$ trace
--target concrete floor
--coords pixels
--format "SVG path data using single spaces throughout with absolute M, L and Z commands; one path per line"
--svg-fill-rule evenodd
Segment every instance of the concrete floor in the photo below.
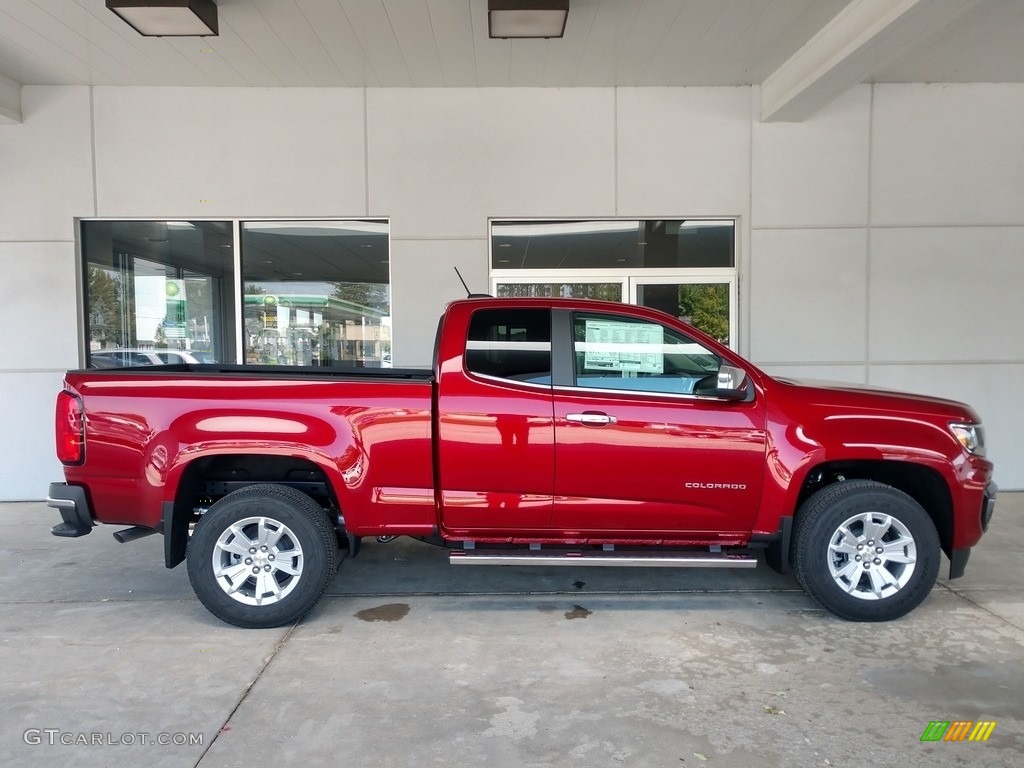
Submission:
M 368 541 L 358 559 L 345 561 L 327 596 L 305 620 L 291 629 L 235 630 L 213 619 L 192 596 L 185 569 L 164 570 L 160 536 L 120 546 L 103 526 L 81 540 L 56 539 L 47 532 L 58 516 L 41 503 L 1 504 L 0 640 L 0 766 L 157 766 L 348 765 L 631 766 L 1024 766 L 1024 494 L 1002 494 L 991 530 L 974 554 L 963 579 L 940 583 L 922 606 L 904 620 L 882 625 L 850 624 L 819 610 L 792 582 L 761 567 L 754 571 L 537 568 L 451 568 L 443 550 L 401 539 L 387 545 Z M 990 720 L 998 723 L 987 743 L 921 743 L 920 736 L 932 720 Z M 158 734 L 197 734 L 203 744 L 153 745 Z

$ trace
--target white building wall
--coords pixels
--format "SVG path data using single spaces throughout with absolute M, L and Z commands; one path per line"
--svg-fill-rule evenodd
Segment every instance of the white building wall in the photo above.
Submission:
M 0 368 L 0 399 L 8 439 L 0 447 L 0 499 L 37 499 L 60 473 L 52 448 L 52 403 L 63 369 L 79 364 L 74 217 L 387 217 L 391 222 L 395 360 L 397 365 L 429 365 L 437 317 L 444 303 L 463 294 L 451 267 L 456 264 L 475 291 L 487 287 L 489 217 L 734 216 L 739 218 L 741 351 L 773 372 L 887 385 L 971 401 L 985 419 L 1001 486 L 1024 489 L 1024 450 L 1014 438 L 1024 427 L 1017 396 L 1024 388 L 1024 304 L 1014 299 L 1024 283 L 1024 87 L 1015 85 L 858 86 L 801 124 L 760 124 L 757 88 L 497 89 L 233 89 L 24 87 L 24 124 L 0 127 L 0 312 L 7 342 Z
M 985 420 L 991 456 L 997 465 L 996 480 L 1003 488 L 1024 489 L 1024 408 L 1021 404 L 1024 382 L 1024 232 L 1024 84 L 876 86 L 872 126 L 868 383 L 951 397 L 971 403 Z
M 66 368 L 78 366 L 78 338 L 77 275 L 74 218 L 95 215 L 92 160 L 90 92 L 85 87 L 22 88 L 22 124 L 0 125 L 0 345 L 0 434 L 0 499 L 37 499 L 45 496 L 48 481 L 61 478 L 61 468 L 54 455 L 53 402 Z
M 1019 402 L 1024 385 L 1024 306 L 1018 297 L 1024 285 L 1024 134 L 1024 85 L 925 85 L 865 85 L 854 89 L 801 124 L 754 124 L 752 268 L 748 278 L 752 358 L 773 373 L 844 380 L 947 397 L 971 403 L 986 422 L 989 451 L 997 466 L 996 479 L 1004 488 L 1024 489 L 1024 449 L 1017 437 L 1024 428 L 1024 411 Z

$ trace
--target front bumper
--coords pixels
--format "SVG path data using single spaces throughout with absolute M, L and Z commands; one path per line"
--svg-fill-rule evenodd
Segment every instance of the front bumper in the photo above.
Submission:
M 982 532 L 987 531 L 994 513 L 995 503 L 998 488 L 994 482 L 989 482 L 986 486 L 979 512 L 980 518 L 980 525 Z M 954 549 L 950 553 L 950 562 L 949 579 L 955 579 L 964 575 L 967 562 L 971 552 L 971 548 Z
M 87 535 L 95 525 L 84 488 L 60 482 L 50 483 L 47 498 L 47 505 L 59 510 L 63 522 L 54 526 L 51 530 L 51 534 L 55 536 L 72 538 Z

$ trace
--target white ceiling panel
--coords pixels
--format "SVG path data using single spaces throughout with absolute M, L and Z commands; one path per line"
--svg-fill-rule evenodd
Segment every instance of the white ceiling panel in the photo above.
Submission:
M 637 85 L 643 83 L 643 77 L 657 49 L 665 43 L 668 32 L 688 4 L 679 0 L 647 0 L 640 7 L 625 37 L 621 52 L 616 63 L 616 79 L 619 84 L 628 85 Z
M 564 38 L 548 40 L 491 40 L 487 33 L 487 0 L 219 0 L 220 37 L 166 39 L 141 37 L 97 0 L 0 0 L 0 74 L 22 84 L 422 87 L 583 86 L 686 86 L 740 85 L 763 82 L 849 4 L 867 0 L 572 0 Z M 871 73 L 869 80 L 880 82 L 1024 82 L 1024 0 L 979 0 L 976 8 Z
M 571 6 L 570 11 L 572 23 L 567 23 L 563 38 L 553 42 L 549 48 L 546 60 L 545 80 L 539 85 L 550 86 L 567 86 L 576 85 L 582 56 L 588 42 L 595 18 L 598 2 L 589 2 Z
M 0 21 L 0 28 L 16 35 L 27 32 L 28 39 L 42 39 L 42 45 L 57 46 L 69 55 L 80 61 L 92 76 L 106 78 L 114 84 L 123 85 L 141 84 L 142 76 L 135 68 L 112 58 L 104 47 L 93 42 L 75 30 L 70 19 L 52 15 L 34 3 L 13 2 L 0 4 L 3 14 L 9 18 L 7 22 Z
M 413 87 L 439 87 L 445 85 L 430 13 L 426 0 L 384 0 L 385 9 L 404 64 L 410 76 Z
M 147 55 L 142 44 L 145 40 L 108 11 L 99 18 L 78 3 L 65 0 L 34 0 L 35 5 L 52 17 L 61 21 L 81 37 L 84 50 L 100 49 L 122 65 L 133 71 L 142 83 L 157 82 L 161 84 L 179 84 L 180 78 L 173 69 L 181 63 L 174 57 L 174 63 L 161 63 L 157 58 Z
M 700 84 L 695 75 L 695 69 L 691 61 L 694 49 L 698 46 L 720 15 L 724 5 L 723 0 L 687 0 L 683 9 L 671 23 L 667 33 L 645 69 L 643 77 L 645 84 L 668 86 L 674 84 Z M 677 73 L 682 82 L 674 83 L 669 80 L 670 73 Z M 734 83 L 722 83 L 730 86 Z
M 251 0 L 256 8 L 270 27 L 278 36 L 316 86 L 332 87 L 343 86 L 347 83 L 305 16 L 301 13 L 294 0 Z
M 273 27 L 269 24 L 257 7 L 256 0 L 249 0 L 245 2 L 222 2 L 219 6 L 219 15 L 222 24 L 227 24 L 268 69 L 276 82 L 272 83 L 252 83 L 256 85 L 313 86 L 313 78 L 305 71 L 293 52 L 284 42 Z M 300 15 L 296 12 L 292 14 L 293 24 L 300 23 Z
M 190 62 L 215 86 L 246 86 L 251 84 L 229 61 L 238 59 L 236 54 L 246 46 L 228 25 L 221 24 L 221 35 L 216 38 L 164 38 L 165 42 L 176 50 L 182 57 Z
M 476 79 L 479 86 L 510 86 L 511 54 L 512 41 L 499 39 L 492 40 L 488 36 L 488 25 L 486 3 L 471 2 L 469 7 L 471 16 L 473 37 L 475 48 Z
M 368 63 L 360 41 L 337 0 L 297 0 L 298 9 L 315 33 L 343 79 L 346 86 L 376 86 L 382 84 Z
M 926 40 L 893 63 L 874 75 L 876 82 L 1024 82 L 1024 2 L 1017 0 L 994 2 L 990 0 L 980 4 L 962 17 L 958 22 Z
M 472 87 L 477 85 L 477 78 L 472 20 L 469 11 L 469 0 L 428 0 L 428 7 L 432 30 L 442 72 L 443 85 L 450 87 Z
M 88 56 L 82 57 L 76 55 L 77 46 L 66 47 L 61 41 L 66 38 L 67 27 L 53 19 L 39 25 L 42 32 L 11 15 L 9 11 L 25 10 L 5 4 L 0 11 L 0 45 L 15 47 L 32 54 L 47 67 L 46 79 L 49 83 L 94 82 L 98 80 L 107 80 L 114 84 L 120 84 L 115 75 L 102 70 L 91 63 Z M 6 76 L 15 79 L 11 74 L 0 72 Z
M 66 84 L 79 85 L 89 83 L 84 75 L 78 74 L 80 68 L 72 64 L 67 70 L 62 69 L 58 62 L 46 58 L 42 52 L 25 48 L 20 44 L 4 36 L 3 18 L 0 14 L 0 74 L 16 83 L 33 83 L 43 85 L 53 85 Z
M 625 40 L 642 3 L 631 0 L 620 2 L 613 0 L 601 0 L 592 22 L 573 85 L 584 86 L 615 86 L 615 68 Z M 570 6 L 570 18 L 573 10 Z M 575 18 L 568 23 L 575 23 Z
M 399 87 L 409 86 L 413 84 L 383 0 L 341 0 L 341 5 L 352 27 L 371 66 L 383 84 Z M 420 34 L 430 34 L 429 27 Z
M 550 50 L 550 41 L 546 39 L 520 40 L 510 47 L 510 64 L 509 81 L 511 86 L 531 86 L 543 80 L 547 56 Z

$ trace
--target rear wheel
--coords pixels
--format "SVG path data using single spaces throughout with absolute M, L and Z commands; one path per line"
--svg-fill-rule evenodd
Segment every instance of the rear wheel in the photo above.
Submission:
M 927 597 L 937 578 L 940 558 L 940 542 L 934 523 L 923 508 L 912 498 L 896 489 L 874 481 L 857 480 L 842 482 L 821 490 L 807 500 L 798 512 L 794 556 L 797 579 L 806 592 L 823 607 L 840 617 L 856 621 L 885 621 L 901 617 L 917 606 Z
M 208 610 L 223 621 L 246 628 L 273 627 L 293 623 L 310 610 L 321 597 L 337 569 L 338 555 L 335 533 L 325 512 L 308 496 L 287 486 L 258 484 L 235 491 L 214 504 L 200 519 L 188 544 L 187 563 L 190 581 L 197 596 Z

